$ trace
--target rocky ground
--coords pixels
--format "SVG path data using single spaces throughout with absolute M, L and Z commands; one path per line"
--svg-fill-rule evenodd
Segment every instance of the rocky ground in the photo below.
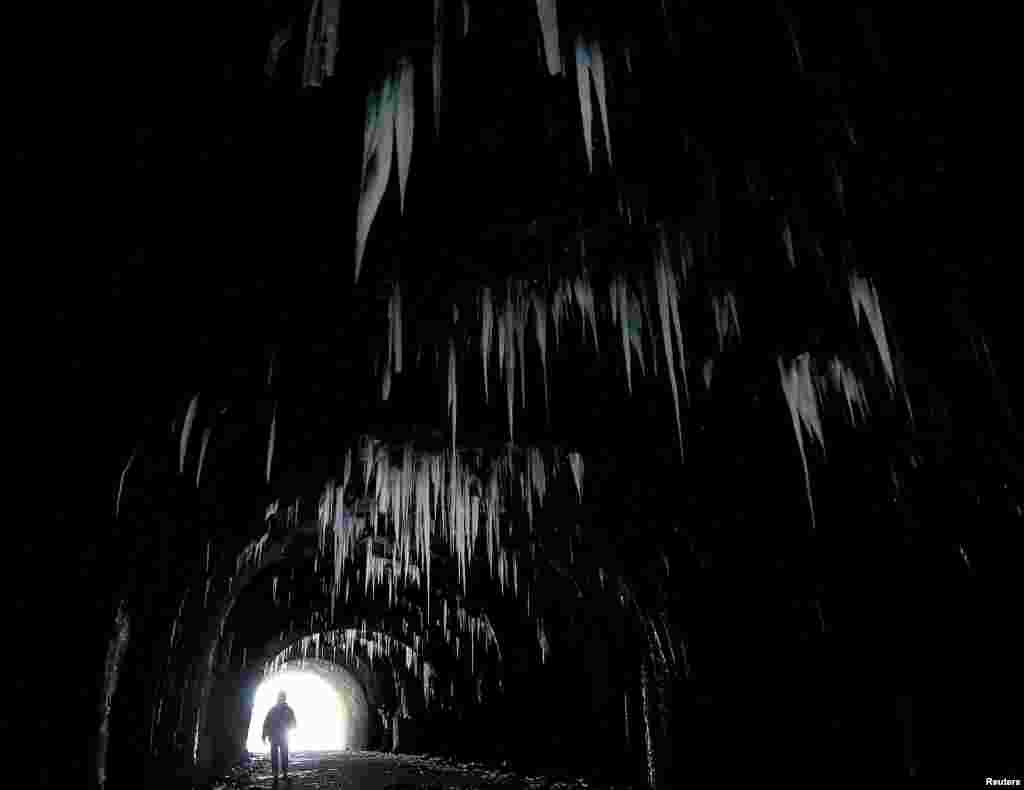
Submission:
M 428 790 L 474 790 L 478 788 L 522 788 L 530 790 L 628 790 L 622 785 L 597 785 L 584 780 L 520 775 L 505 767 L 486 766 L 479 763 L 458 763 L 443 758 L 420 755 L 399 755 L 377 752 L 346 751 L 342 752 L 300 752 L 292 755 L 290 762 L 290 783 L 280 780 L 277 785 L 278 790 L 409 790 L 416 788 Z M 269 790 L 274 787 L 269 758 L 256 756 L 247 765 L 239 767 L 232 776 L 205 786 L 211 790 L 233 790 L 238 787 L 253 790 Z

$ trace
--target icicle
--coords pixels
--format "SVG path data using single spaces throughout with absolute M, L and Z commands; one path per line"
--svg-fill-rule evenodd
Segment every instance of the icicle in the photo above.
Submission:
M 740 337 L 740 330 L 734 295 L 731 291 L 727 291 L 720 295 L 714 295 L 712 299 L 715 316 L 715 323 L 718 340 L 719 351 L 724 350 L 726 339 L 731 336 Z
M 582 485 L 583 481 L 584 465 L 582 457 L 578 452 L 573 451 L 568 454 L 568 458 L 573 477 L 577 490 L 579 499 L 582 500 Z
M 489 359 L 492 341 L 494 318 L 490 287 L 484 286 L 481 293 L 482 328 L 481 333 L 481 351 L 483 363 L 483 375 L 485 395 L 485 402 L 489 402 L 489 390 L 488 386 L 489 372 Z
M 547 473 L 543 456 L 537 448 L 530 447 L 527 451 L 531 485 L 533 493 L 537 496 L 538 503 L 543 506 L 547 488 Z M 580 470 L 582 474 L 582 460 L 580 463 Z
M 183 473 L 186 452 L 188 440 L 196 413 L 198 403 L 199 393 L 196 393 L 191 400 L 186 413 L 179 443 L 179 473 Z
M 890 389 L 894 389 L 894 368 L 885 330 L 883 317 L 877 293 L 870 281 L 856 273 L 852 273 L 850 277 L 850 291 L 854 315 L 859 322 L 861 315 L 867 320 L 885 370 Z
M 672 325 L 679 353 L 679 364 L 682 377 L 684 397 L 689 398 L 689 393 L 687 371 L 680 315 L 678 288 L 678 282 L 673 274 L 670 278 L 668 291 L 669 303 L 669 315 L 672 320 Z M 682 258 L 682 269 L 684 276 L 689 265 L 690 255 L 686 254 Z M 666 255 L 666 264 L 668 259 Z
M 791 229 L 788 218 L 787 218 L 784 223 L 782 234 L 784 244 L 786 249 L 787 256 L 791 269 L 796 267 L 795 253 Z
M 456 441 L 457 413 L 457 390 L 456 369 L 455 350 L 454 339 L 450 337 L 449 342 L 448 388 L 448 406 L 451 420 L 452 432 L 452 452 L 454 453 Z
M 649 642 L 657 651 L 659 657 L 663 665 L 668 663 L 660 635 L 658 632 L 657 625 L 652 618 L 645 618 L 648 628 L 649 638 Z
M 434 0 L 434 41 L 432 63 L 433 91 L 433 98 L 435 129 L 435 135 L 439 137 L 440 125 L 442 77 L 442 64 L 444 33 L 444 0 Z
M 357 215 L 355 280 L 358 281 L 368 234 L 386 188 L 392 164 L 398 85 L 394 74 L 390 74 L 368 94 L 364 146 L 362 183 Z
M 520 392 L 520 399 L 521 407 L 525 410 L 526 406 L 525 383 L 526 360 L 525 353 L 525 338 L 529 307 L 522 292 L 521 284 L 515 289 L 514 314 L 513 325 L 515 334 L 517 350 L 517 359 L 519 370 Z
M 589 168 L 593 172 L 593 115 L 591 97 L 591 79 L 597 93 L 609 162 L 612 158 L 603 57 L 599 41 L 587 42 L 578 34 L 575 47 L 577 70 L 577 79 L 584 138 Z
M 135 459 L 137 452 L 137 448 L 135 448 L 122 471 L 119 482 L 118 490 L 115 502 L 115 506 L 114 515 L 115 519 L 119 518 L 120 505 L 123 492 L 125 479 L 128 471 Z
M 390 327 L 389 348 L 389 361 L 393 360 L 393 365 L 395 373 L 401 373 L 403 364 L 402 329 L 402 307 L 400 283 L 396 280 L 389 306 Z
M 513 318 L 510 310 L 507 305 L 501 317 L 499 329 L 499 361 L 504 360 L 504 368 L 509 424 L 509 439 L 513 441 L 514 431 L 514 402 L 516 362 L 515 355 Z
M 535 326 L 536 338 L 541 358 L 545 404 L 545 412 L 549 414 L 549 396 L 547 350 L 546 322 L 547 312 L 539 295 L 535 291 L 532 296 L 535 318 Z
M 266 480 L 269 484 L 273 457 L 276 434 L 276 421 L 277 403 L 275 401 L 269 434 L 266 464 Z
M 206 427 L 203 432 L 201 443 L 196 475 L 196 485 L 197 489 L 199 486 L 201 475 L 203 469 L 206 452 L 211 431 L 210 427 Z
M 573 282 L 573 292 L 584 322 L 589 324 L 595 350 L 599 349 L 596 325 L 596 314 L 594 296 L 588 277 L 585 272 Z
M 823 447 L 823 432 L 817 405 L 817 396 L 809 367 L 809 355 L 805 353 L 796 359 L 788 371 L 783 365 L 781 358 L 777 360 L 783 390 L 788 404 L 801 457 L 804 473 L 806 491 L 810 510 L 812 529 L 815 529 L 815 516 L 802 428 L 812 434 Z
M 395 115 L 395 137 L 399 171 L 400 203 L 400 210 L 404 215 L 404 201 L 409 171 L 413 142 L 414 118 L 414 68 L 412 60 L 404 56 L 398 63 L 399 80 L 397 107 Z
M 644 362 L 642 346 L 642 332 L 643 320 L 642 309 L 636 297 L 629 294 L 625 280 L 620 276 L 615 277 L 610 284 L 610 297 L 612 323 L 619 325 L 627 377 L 628 392 L 632 393 L 631 380 L 632 360 L 631 349 L 637 355 L 642 371 L 644 367 Z
M 592 111 L 589 72 L 591 68 L 591 54 L 581 36 L 577 36 L 575 51 L 576 57 L 578 91 L 584 139 L 589 169 L 593 172 Z
M 559 33 L 557 15 L 557 0 L 537 0 L 538 12 L 543 40 L 546 59 L 550 76 L 562 74 L 562 67 L 559 46 Z
M 675 366 L 675 343 L 679 344 L 680 364 L 686 388 L 685 361 L 679 324 L 678 287 L 675 275 L 670 266 L 668 255 L 667 243 L 662 232 L 660 254 L 656 256 L 655 267 L 655 277 L 662 337 L 665 353 L 667 370 L 672 390 L 677 428 L 677 437 L 681 453 L 683 449 L 678 387 L 676 383 Z
M 620 318 L 623 310 L 625 284 L 620 276 L 615 276 L 609 284 L 609 296 L 610 314 L 613 325 L 618 324 L 620 327 L 623 350 L 626 367 L 628 388 L 631 394 L 631 362 L 628 351 L 628 341 L 624 319 Z
M 643 328 L 645 321 L 645 308 L 635 295 L 631 295 L 627 303 L 628 313 L 625 319 L 628 325 L 628 334 L 631 347 L 637 358 L 642 374 L 646 375 L 646 369 L 643 351 Z
M 856 423 L 858 411 L 862 417 L 867 415 L 868 408 L 867 399 L 863 385 L 854 372 L 844 365 L 838 358 L 834 358 L 830 365 L 830 380 L 833 387 L 844 396 L 847 404 L 848 413 L 851 423 Z
M 307 30 L 303 81 L 305 86 L 320 86 L 324 78 L 333 76 L 340 17 L 340 0 L 314 0 L 311 8 Z

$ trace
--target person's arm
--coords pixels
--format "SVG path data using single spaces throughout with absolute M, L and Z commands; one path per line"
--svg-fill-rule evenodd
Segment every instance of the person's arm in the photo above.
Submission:
M 269 735 L 272 713 L 272 709 L 265 718 L 262 731 L 262 737 L 265 742 L 268 739 Z
M 289 707 L 288 712 L 289 710 L 289 728 L 293 729 L 297 727 L 297 723 L 295 715 L 293 710 Z

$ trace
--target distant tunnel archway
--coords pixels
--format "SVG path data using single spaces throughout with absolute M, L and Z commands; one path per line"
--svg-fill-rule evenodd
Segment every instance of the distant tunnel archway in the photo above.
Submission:
M 261 682 L 254 692 L 246 742 L 247 751 L 256 753 L 268 751 L 261 738 L 264 717 L 282 689 L 287 692 L 289 703 L 295 711 L 298 725 L 292 736 L 291 747 L 294 751 L 319 750 L 366 749 L 370 736 L 370 714 L 366 693 L 359 679 L 342 665 L 319 659 L 306 659 L 288 662 Z

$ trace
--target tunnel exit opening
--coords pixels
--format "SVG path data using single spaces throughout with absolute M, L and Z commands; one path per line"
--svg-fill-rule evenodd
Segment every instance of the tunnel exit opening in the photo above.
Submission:
M 333 751 L 349 749 L 351 714 L 340 696 L 330 684 L 313 671 L 289 670 L 274 675 L 263 681 L 255 691 L 246 748 L 252 753 L 269 753 L 269 744 L 262 741 L 262 730 L 265 717 L 276 702 L 280 692 L 284 691 L 296 717 L 296 727 L 289 735 L 289 749 L 293 751 Z

